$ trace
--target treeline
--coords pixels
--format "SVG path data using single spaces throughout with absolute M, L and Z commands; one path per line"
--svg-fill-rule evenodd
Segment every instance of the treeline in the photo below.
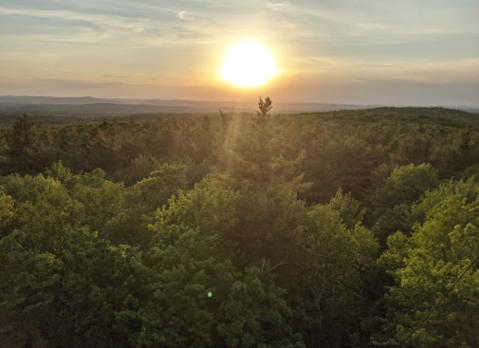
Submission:
M 459 111 L 436 108 L 382 108 L 369 110 L 344 111 L 297 115 L 272 115 L 262 135 L 262 145 L 270 156 L 294 160 L 300 157 L 299 172 L 304 173 L 305 181 L 313 183 L 312 189 L 303 197 L 309 204 L 326 203 L 340 187 L 363 202 L 396 167 L 403 165 L 429 163 L 438 170 L 440 179 L 463 176 L 465 170 L 473 171 L 479 157 L 479 122 L 476 116 Z M 75 173 L 91 171 L 100 168 L 106 172 L 108 178 L 116 182 L 122 181 L 128 186 L 146 177 L 157 166 L 164 163 L 175 164 L 188 163 L 189 168 L 197 172 L 197 181 L 214 168 L 224 170 L 225 164 L 231 162 L 236 152 L 241 151 L 249 160 L 258 155 L 254 145 L 249 142 L 253 125 L 251 115 L 229 115 L 222 113 L 218 115 L 198 117 L 184 117 L 143 121 L 111 122 L 50 127 L 38 126 L 32 118 L 25 116 L 18 118 L 12 126 L 0 129 L 0 174 L 38 174 L 60 160 Z M 242 171 L 248 170 L 237 163 Z
M 358 347 L 388 346 L 445 348 L 449 347 L 479 347 L 479 262 L 473 263 L 479 249 L 479 124 L 464 113 L 439 109 L 384 109 L 298 115 L 270 116 L 271 100 L 260 100 L 258 113 L 250 117 L 221 114 L 214 117 L 75 125 L 48 128 L 36 126 L 29 117 L 21 117 L 10 127 L 2 129 L 0 195 L 0 338 L 4 347 Z

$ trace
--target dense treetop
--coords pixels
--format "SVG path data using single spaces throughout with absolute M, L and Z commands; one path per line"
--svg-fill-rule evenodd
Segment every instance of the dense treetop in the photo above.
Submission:
M 393 108 L 313 114 L 274 115 L 269 98 L 260 102 L 257 115 L 220 115 L 108 122 L 44 127 L 25 115 L 1 130 L 0 151 L 0 338 L 3 347 L 359 347 L 387 346 L 437 348 L 479 346 L 479 262 L 471 264 L 479 253 L 479 125 L 468 113 L 443 109 Z

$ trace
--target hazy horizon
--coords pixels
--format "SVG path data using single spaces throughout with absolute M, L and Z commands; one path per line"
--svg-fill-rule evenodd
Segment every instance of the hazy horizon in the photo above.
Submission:
M 201 99 L 165 98 L 130 98 L 108 97 L 103 98 L 90 95 L 69 95 L 65 96 L 47 95 L 0 95 L 0 98 L 41 98 L 64 99 L 94 99 L 93 102 L 98 101 L 120 101 L 125 105 L 132 105 L 127 102 L 138 102 L 159 101 L 170 102 L 177 101 L 182 102 L 205 103 L 228 103 L 232 102 L 244 105 L 249 105 L 254 109 L 256 108 L 258 97 L 253 97 L 249 99 L 235 100 L 215 100 Z M 379 103 L 375 104 L 353 103 L 344 102 L 344 103 L 325 101 L 317 100 L 319 101 L 283 100 L 279 100 L 274 102 L 275 105 L 302 104 L 320 105 L 322 104 L 326 105 L 330 104 L 339 106 L 344 105 L 363 107 L 369 107 L 373 108 L 378 107 L 419 107 L 432 108 L 436 107 L 443 108 L 472 108 L 474 109 L 479 107 L 479 103 L 473 104 L 428 104 L 419 104 L 415 105 L 407 104 L 391 104 Z M 64 105 L 75 104 L 73 103 L 67 103 Z M 6 101 L 0 101 L 0 103 L 4 103 Z M 34 103 L 24 103 L 27 104 L 36 104 Z M 258 96 L 262 98 L 267 96 Z
M 422 106 L 429 105 L 456 106 L 478 106 L 479 84 L 479 39 L 479 2 L 473 0 L 405 1 L 390 3 L 363 0 L 338 2 L 329 0 L 319 3 L 310 0 L 292 1 L 176 1 L 124 0 L 84 1 L 80 3 L 69 0 L 26 1 L 2 0 L 0 7 L 0 95 L 35 95 L 65 97 L 91 96 L 99 98 L 172 99 L 222 101 L 256 100 L 258 96 L 270 96 L 277 102 L 317 102 L 366 105 Z M 224 81 L 219 72 L 225 55 L 234 44 L 250 40 L 264 45 L 274 58 L 278 72 L 271 80 L 258 87 L 241 88 Z

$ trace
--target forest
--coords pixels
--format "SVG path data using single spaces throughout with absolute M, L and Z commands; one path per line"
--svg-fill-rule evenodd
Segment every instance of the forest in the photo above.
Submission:
M 368 347 L 473 348 L 479 346 L 479 116 L 460 111 L 440 108 L 384 108 L 296 114 L 275 114 L 271 99 L 260 99 L 257 114 L 224 113 L 161 118 L 135 118 L 76 124 L 39 124 L 38 119 L 23 115 L 0 127 L 0 345 L 5 348 L 118 347 L 255 347 L 268 348 L 291 347 L 364 348 Z

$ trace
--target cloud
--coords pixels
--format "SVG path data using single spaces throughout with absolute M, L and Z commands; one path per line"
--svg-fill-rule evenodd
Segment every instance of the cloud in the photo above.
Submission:
M 178 13 L 178 17 L 183 20 L 190 20 L 194 18 L 190 16 L 192 14 L 189 12 L 185 11 L 181 11 Z
M 432 84 L 478 83 L 479 79 L 479 59 L 462 59 L 462 60 L 439 62 L 419 61 L 408 63 L 397 62 L 373 67 L 357 67 L 360 74 L 356 79 L 370 82 L 391 81 Z
M 103 75 L 103 77 L 112 78 L 119 78 L 124 79 L 128 79 L 131 77 L 126 76 L 116 75 Z
M 292 72 L 293 75 L 302 76 L 297 78 L 307 79 L 309 75 L 311 79 L 326 79 L 338 82 L 344 85 L 348 83 L 355 84 L 362 82 L 395 81 L 407 81 L 413 83 L 440 84 L 465 83 L 472 83 L 479 82 L 479 59 L 475 58 L 469 59 L 459 59 L 447 61 L 439 61 L 421 60 L 405 61 L 400 59 L 375 61 L 357 58 L 341 56 L 312 56 L 297 58 L 290 61 L 290 64 L 295 67 Z
M 62 57 L 57 53 L 41 52 L 30 52 L 26 54 L 22 51 L 11 51 L 9 52 L 5 51 L 0 53 L 0 59 L 4 60 L 16 61 L 23 60 L 26 58 L 30 60 L 57 61 L 62 61 Z
M 32 83 L 36 83 L 40 86 L 49 87 L 63 88 L 70 89 L 95 89 L 105 87 L 119 86 L 124 84 L 123 83 L 117 82 L 98 82 L 77 80 L 59 79 L 51 79 L 45 78 L 43 79 L 34 79 Z
M 126 43 L 130 48 L 163 46 L 169 44 L 193 44 L 197 45 L 203 43 L 206 38 L 209 40 L 216 39 L 220 36 L 215 28 L 211 26 L 194 24 L 189 20 L 194 19 L 191 12 L 163 8 L 137 11 L 134 16 L 128 17 L 127 15 L 111 14 L 103 12 L 81 12 L 69 10 L 46 10 L 23 8 L 10 8 L 0 7 L 0 16 L 22 16 L 46 19 L 37 25 L 49 28 L 58 28 L 58 30 L 45 33 L 41 31 L 30 31 L 26 34 L 18 33 L 13 30 L 0 36 L 2 39 L 17 43 L 42 43 L 72 44 L 88 46 L 95 46 L 99 45 L 124 47 Z M 80 21 L 93 24 L 87 29 L 73 26 L 72 21 Z M 67 27 L 76 31 L 67 33 L 63 29 Z M 10 26 L 16 26 L 15 22 L 10 21 Z M 182 19 L 181 25 L 178 22 L 178 18 Z
M 96 23 L 101 25 L 105 25 L 115 27 L 130 28 L 139 27 L 146 21 L 151 21 L 151 19 L 147 17 L 127 17 L 119 15 L 110 15 L 98 13 L 88 13 L 64 10 L 43 10 L 23 8 L 8 8 L 0 7 L 0 15 L 13 16 L 24 16 L 44 18 L 50 18 L 64 21 L 67 20 L 78 20 Z
M 279 11 L 284 10 L 288 2 L 288 0 L 282 2 L 276 3 L 278 2 L 269 2 L 268 4 L 269 8 L 270 8 L 275 11 Z

